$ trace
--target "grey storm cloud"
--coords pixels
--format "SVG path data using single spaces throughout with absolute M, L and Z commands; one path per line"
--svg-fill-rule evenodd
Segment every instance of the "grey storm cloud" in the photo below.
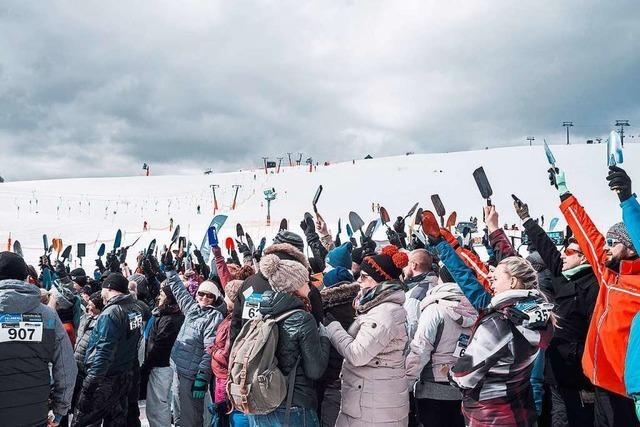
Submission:
M 564 137 L 562 120 L 574 120 L 573 137 L 576 142 L 606 135 L 616 119 L 629 119 L 634 126 L 627 131 L 638 134 L 640 82 L 640 6 L 637 2 L 557 1 L 522 2 L 438 1 L 368 2 L 338 1 L 237 1 L 47 2 L 16 0 L 0 4 L 0 174 L 11 180 L 84 176 L 132 175 L 139 172 L 142 162 L 152 163 L 155 173 L 194 173 L 208 167 L 221 171 L 258 166 L 261 157 L 301 151 L 317 160 L 337 161 L 376 155 L 463 150 L 525 143 L 527 134 L 561 143 Z

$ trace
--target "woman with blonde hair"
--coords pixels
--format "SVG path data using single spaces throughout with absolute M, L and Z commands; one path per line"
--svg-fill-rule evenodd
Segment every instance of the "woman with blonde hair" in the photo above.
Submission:
M 478 321 L 463 355 L 453 367 L 450 374 L 451 379 L 463 394 L 463 412 L 468 427 L 501 426 L 525 427 L 536 425 L 536 412 L 530 380 L 533 364 L 540 350 L 548 345 L 553 333 L 553 307 L 538 289 L 537 273 L 528 261 L 520 257 L 512 256 L 503 259 L 489 275 L 493 295 L 489 294 L 476 278 L 473 272 L 465 265 L 452 248 L 440 235 L 437 221 L 431 212 L 426 212 L 423 223 L 423 229 L 437 249 L 441 259 L 467 298 L 480 314 Z

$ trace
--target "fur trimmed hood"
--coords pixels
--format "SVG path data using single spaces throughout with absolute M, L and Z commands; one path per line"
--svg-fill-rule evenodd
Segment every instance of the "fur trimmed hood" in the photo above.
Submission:
M 265 249 L 264 255 L 274 254 L 278 256 L 279 258 L 289 260 L 296 261 L 303 265 L 308 271 L 310 268 L 309 262 L 304 254 L 291 244 L 285 243 L 278 243 L 272 245 Z
M 334 307 L 345 304 L 352 304 L 360 291 L 360 287 L 358 283 L 353 283 L 343 282 L 341 283 L 329 288 L 325 288 L 320 291 L 323 309 L 327 310 Z

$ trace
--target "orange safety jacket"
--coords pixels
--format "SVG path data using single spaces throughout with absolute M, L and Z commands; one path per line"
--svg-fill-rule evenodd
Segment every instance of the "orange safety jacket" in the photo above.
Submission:
M 621 261 L 619 273 L 606 267 L 605 237 L 599 232 L 583 208 L 574 196 L 570 196 L 560 204 L 560 208 L 580 247 L 594 271 L 600 285 L 599 291 L 587 336 L 582 360 L 583 372 L 595 386 L 626 396 L 624 381 L 625 359 L 629 340 L 630 329 L 633 318 L 640 310 L 640 260 Z

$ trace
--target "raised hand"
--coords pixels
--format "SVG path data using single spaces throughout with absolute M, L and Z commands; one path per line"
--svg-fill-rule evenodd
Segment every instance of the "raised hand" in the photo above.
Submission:
M 619 198 L 620 202 L 623 202 L 629 198 L 632 194 L 631 178 L 628 175 L 625 170 L 617 166 L 609 166 L 609 173 L 606 178 L 609 186 L 611 190 L 616 192 Z

